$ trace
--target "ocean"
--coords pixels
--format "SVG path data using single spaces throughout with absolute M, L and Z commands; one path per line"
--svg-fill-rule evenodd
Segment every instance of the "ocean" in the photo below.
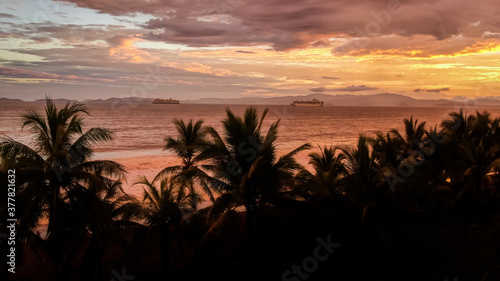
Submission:
M 176 136 L 175 128 L 172 122 L 175 118 L 186 120 L 204 120 L 204 124 L 215 127 L 222 135 L 222 121 L 225 117 L 227 107 L 240 116 L 249 105 L 180 104 L 176 105 L 158 105 L 146 103 L 88 103 L 90 115 L 85 117 L 84 132 L 92 127 L 105 127 L 113 132 L 114 140 L 108 144 L 97 147 L 94 159 L 110 159 L 125 165 L 128 171 L 127 181 L 124 186 L 126 191 L 136 195 L 142 189 L 138 186 L 132 186 L 139 176 L 144 175 L 151 179 L 164 167 L 178 163 L 173 154 L 163 150 L 165 136 Z M 413 117 L 421 121 L 427 121 L 426 128 L 437 125 L 453 111 L 458 111 L 459 107 L 441 108 L 437 107 L 427 108 L 405 107 L 338 107 L 334 106 L 314 107 L 295 107 L 288 105 L 255 105 L 260 114 L 268 106 L 269 112 L 263 127 L 265 132 L 273 121 L 280 119 L 277 147 L 279 154 L 284 154 L 305 143 L 313 144 L 313 151 L 318 151 L 317 145 L 323 146 L 332 144 L 336 146 L 347 146 L 356 144 L 359 135 L 373 136 L 378 132 L 386 132 L 394 128 L 399 130 L 403 130 L 403 119 Z M 20 142 L 30 145 L 32 138 L 28 128 L 22 129 L 22 115 L 27 108 L 32 107 L 42 111 L 44 107 L 44 102 L 11 102 L 0 104 L 0 134 L 9 136 Z M 470 107 L 464 109 L 471 113 L 486 110 L 490 112 L 494 118 L 500 117 L 500 108 L 478 108 Z M 309 151 L 298 154 L 297 159 L 303 164 L 307 164 Z

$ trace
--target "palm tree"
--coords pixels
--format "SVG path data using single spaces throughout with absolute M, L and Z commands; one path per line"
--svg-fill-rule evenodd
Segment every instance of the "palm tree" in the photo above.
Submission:
M 352 198 L 355 203 L 362 207 L 364 207 L 375 203 L 382 193 L 386 191 L 388 187 L 385 182 L 383 174 L 384 170 L 380 166 L 377 160 L 375 151 L 369 146 L 370 139 L 361 135 L 358 140 L 358 143 L 356 147 L 346 147 L 341 149 L 343 161 L 347 174 L 345 178 L 346 190 L 348 196 Z
M 475 116 L 469 115 L 460 108 L 459 112 L 453 112 L 448 115 L 452 118 L 442 121 L 441 125 L 447 137 L 448 142 L 459 142 L 472 136 L 471 134 L 474 130 L 475 125 L 477 120 Z
M 166 144 L 163 150 L 169 150 L 175 152 L 177 156 L 182 162 L 182 164 L 167 167 L 158 173 L 153 182 L 164 179 L 166 177 L 171 176 L 171 181 L 174 181 L 179 187 L 179 193 L 178 200 L 183 199 L 187 189 L 187 196 L 193 197 L 191 201 L 193 209 L 197 208 L 196 191 L 196 186 L 201 187 L 211 201 L 215 201 L 213 195 L 206 181 L 208 176 L 201 168 L 204 166 L 200 163 L 202 160 L 198 154 L 206 143 L 205 137 L 206 133 L 205 129 L 202 127 L 203 121 L 199 120 L 194 123 L 191 119 L 187 125 L 183 120 L 175 120 L 174 122 L 177 132 L 177 139 L 170 136 L 165 138 Z
M 406 146 L 406 142 L 401 136 L 398 131 L 397 135 L 394 135 L 395 129 L 392 129 L 393 133 L 388 133 L 384 135 L 379 132 L 376 137 L 369 140 L 373 148 L 375 158 L 378 159 L 380 166 L 387 167 L 396 170 L 401 161 L 401 157 Z
M 346 170 L 342 162 L 344 158 L 344 154 L 336 154 L 337 148 L 331 145 L 332 146 L 322 148 L 318 146 L 321 152 L 313 152 L 308 155 L 310 159 L 308 163 L 312 166 L 314 173 L 312 173 L 306 169 L 297 174 L 296 178 L 299 183 L 297 187 L 301 191 L 300 193 L 304 198 L 308 199 L 310 193 L 319 200 L 337 198 L 343 196 L 340 183 L 341 179 L 345 176 Z
M 158 188 L 156 186 L 143 175 L 134 185 L 140 184 L 143 188 L 142 202 L 133 197 L 129 197 L 129 201 L 118 208 L 118 212 L 125 221 L 135 220 L 149 227 L 149 232 L 152 233 L 158 231 L 160 235 L 160 242 L 163 246 L 162 257 L 163 269 L 168 270 L 168 257 L 170 254 L 170 248 L 171 240 L 175 235 L 171 227 L 178 225 L 181 222 L 183 215 L 191 211 L 193 204 L 190 200 L 196 200 L 201 203 L 201 196 L 197 193 L 187 196 L 182 192 L 180 187 L 176 186 L 176 181 L 165 179 L 161 180 Z
M 485 198 L 488 179 L 488 175 L 500 166 L 500 159 L 498 155 L 500 152 L 500 145 L 496 144 L 491 147 L 485 146 L 483 139 L 476 145 L 470 140 L 468 140 L 459 145 L 459 152 L 463 157 L 462 159 L 465 170 L 463 174 L 464 182 L 464 189 L 459 192 L 459 199 L 464 194 L 468 192 L 472 193 L 474 195 L 482 195 L 481 197 Z
M 125 171 L 122 165 L 108 160 L 91 161 L 93 154 L 92 146 L 112 140 L 111 132 L 103 128 L 93 128 L 85 132 L 82 131 L 83 121 L 82 114 L 89 114 L 86 106 L 79 103 L 67 104 L 59 110 L 50 98 L 46 98 L 45 116 L 33 109 L 28 109 L 23 117 L 24 121 L 22 128 L 28 126 L 33 134 L 34 149 L 8 137 L 2 138 L 0 142 L 0 156 L 5 169 L 16 169 L 18 207 L 19 213 L 20 235 L 26 235 L 34 230 L 42 219 L 48 218 L 47 242 L 52 246 L 58 259 L 64 247 L 73 239 L 77 239 L 82 234 L 97 230 L 104 225 L 111 225 L 112 218 L 101 198 L 108 198 L 116 192 L 116 185 L 109 185 L 110 182 L 124 178 Z M 62 264 L 58 261 L 58 271 Z
M 294 173 L 302 168 L 294 159 L 295 154 L 310 147 L 309 144 L 305 144 L 278 159 L 276 155 L 276 143 L 279 120 L 271 124 L 266 134 L 262 133 L 262 125 L 268 112 L 266 108 L 259 119 L 255 107 L 248 107 L 245 112 L 243 118 L 236 116 L 231 110 L 226 109 L 227 117 L 223 120 L 224 138 L 212 127 L 206 128 L 212 139 L 201 155 L 211 163 L 207 167 L 213 174 L 212 187 L 221 194 L 214 202 L 211 213 L 215 215 L 223 213 L 228 210 L 233 210 L 239 206 L 245 206 L 247 217 L 247 228 L 250 232 L 250 222 L 254 212 L 259 205 L 271 204 L 291 190 L 294 183 Z
M 395 137 L 396 141 L 398 141 L 402 146 L 403 151 L 402 156 L 406 158 L 413 151 L 419 149 L 419 144 L 422 140 L 426 133 L 425 126 L 426 122 L 422 122 L 419 124 L 417 118 L 414 122 L 413 117 L 410 117 L 410 119 L 405 119 L 403 120 L 405 128 L 405 133 L 404 137 L 397 129 L 392 129 L 391 132 Z
M 188 209 L 193 203 L 189 201 L 193 198 L 199 202 L 202 198 L 198 193 L 193 196 L 187 196 L 181 192 L 179 187 L 175 186 L 175 182 L 167 179 L 160 181 L 159 188 L 155 186 L 153 181 L 149 181 L 146 177 L 142 176 L 134 185 L 143 185 L 143 190 L 142 203 L 133 198 L 129 202 L 122 206 L 122 214 L 127 220 L 136 219 L 143 221 L 147 226 L 158 227 L 165 229 L 172 225 L 178 224 L 182 218 L 182 214 L 185 213 L 184 209 Z
M 385 174 L 386 180 L 392 191 L 398 189 L 400 197 L 397 204 L 421 208 L 425 206 L 435 208 L 434 200 L 436 189 L 428 183 L 444 183 L 441 159 L 442 149 L 436 152 L 436 147 L 441 148 L 440 143 L 440 138 L 441 132 L 438 132 L 436 128 L 429 131 L 425 129 L 426 122 L 419 122 L 411 117 L 408 119 L 404 119 L 404 134 L 395 129 L 393 129 L 385 135 L 379 133 L 376 138 L 369 140 L 372 144 L 375 159 L 379 166 L 379 171 Z
M 500 146 L 498 143 L 498 119 L 492 120 L 488 112 L 481 113 L 477 111 L 475 115 L 466 116 L 461 109 L 459 112 L 450 114 L 451 120 L 446 120 L 442 122 L 443 129 L 448 138 L 447 172 L 450 176 L 452 186 L 457 194 L 459 200 L 469 200 L 476 201 L 473 205 L 479 204 L 478 199 L 486 200 L 487 196 L 486 190 L 491 173 L 500 168 Z

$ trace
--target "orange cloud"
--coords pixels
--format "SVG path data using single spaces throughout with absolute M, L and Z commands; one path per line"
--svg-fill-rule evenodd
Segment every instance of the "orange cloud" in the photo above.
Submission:
M 163 66 L 172 67 L 179 69 L 185 70 L 191 72 L 203 73 L 223 77 L 235 75 L 234 73 L 229 70 L 225 69 L 217 69 L 213 68 L 210 66 L 198 63 L 183 63 L 167 62 L 163 62 L 162 64 Z
M 157 58 L 155 58 L 147 52 L 141 50 L 136 47 L 135 44 L 136 41 L 140 41 L 141 39 L 135 37 L 129 36 L 115 36 L 110 39 L 106 41 L 110 44 L 109 51 L 109 55 L 116 58 L 117 60 L 130 62 L 135 63 L 147 63 L 152 62 Z
M 449 57 L 464 56 L 468 55 L 479 54 L 493 53 L 500 52 L 500 42 L 496 41 L 497 42 L 478 42 L 473 45 L 469 47 L 467 47 L 460 51 L 456 53 L 448 55 L 444 55 L 432 56 L 433 58 L 436 57 L 444 57 L 442 56 Z
M 436 40 L 429 36 L 399 37 L 401 36 L 388 36 L 368 39 L 354 39 L 335 47 L 332 51 L 333 54 L 340 57 L 357 57 L 386 56 L 416 58 L 429 58 L 450 57 L 465 56 L 479 54 L 492 53 L 500 51 L 500 39 L 476 39 L 457 36 L 444 40 Z

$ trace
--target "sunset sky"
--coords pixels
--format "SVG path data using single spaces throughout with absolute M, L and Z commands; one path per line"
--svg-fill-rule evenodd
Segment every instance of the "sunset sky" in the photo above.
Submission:
M 207 97 L 231 97 L 305 95 L 312 93 L 350 94 L 396 93 L 424 99 L 500 96 L 500 3 L 496 0 L 405 0 L 305 0 L 301 1 L 283 0 L 79 0 L 60 1 L 39 0 L 0 1 L 0 97 L 17 98 L 31 100 L 43 98 L 47 94 L 54 98 L 72 98 L 77 99 L 137 96 L 188 99 Z

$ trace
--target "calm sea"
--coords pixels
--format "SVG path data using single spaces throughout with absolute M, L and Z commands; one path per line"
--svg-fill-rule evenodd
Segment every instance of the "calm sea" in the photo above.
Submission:
M 127 187 L 134 192 L 136 188 L 130 186 L 140 174 L 152 177 L 164 167 L 176 163 L 176 159 L 168 152 L 162 151 L 165 136 L 175 136 L 176 132 L 172 121 L 177 118 L 187 120 L 192 119 L 196 120 L 201 119 L 208 125 L 215 127 L 221 133 L 221 120 L 224 120 L 226 107 L 241 115 L 244 111 L 247 105 L 217 105 L 195 104 L 165 105 L 116 103 L 118 104 L 104 103 L 106 104 L 88 104 L 90 116 L 86 117 L 85 130 L 92 127 L 104 127 L 114 132 L 114 141 L 96 149 L 96 159 L 112 159 L 125 165 L 129 171 Z M 264 126 L 265 131 L 271 123 L 280 119 L 279 135 L 277 147 L 281 155 L 307 142 L 314 145 L 354 145 L 360 133 L 371 137 L 377 132 L 386 132 L 392 128 L 403 129 L 403 119 L 412 116 L 420 121 L 427 121 L 427 128 L 440 123 L 451 112 L 459 108 L 367 107 L 337 107 L 333 106 L 317 107 L 295 107 L 287 105 L 279 106 L 271 105 Z M 23 103 L 8 103 L 0 104 L 0 132 L 26 144 L 30 144 L 31 136 L 28 129 L 21 130 L 23 113 L 29 106 L 43 111 L 44 102 L 25 102 Z M 500 117 L 500 108 L 466 108 L 469 113 L 486 110 L 492 113 L 493 117 Z M 306 165 L 308 151 L 297 156 L 300 162 Z M 257 109 L 262 112 L 267 106 L 257 105 Z

